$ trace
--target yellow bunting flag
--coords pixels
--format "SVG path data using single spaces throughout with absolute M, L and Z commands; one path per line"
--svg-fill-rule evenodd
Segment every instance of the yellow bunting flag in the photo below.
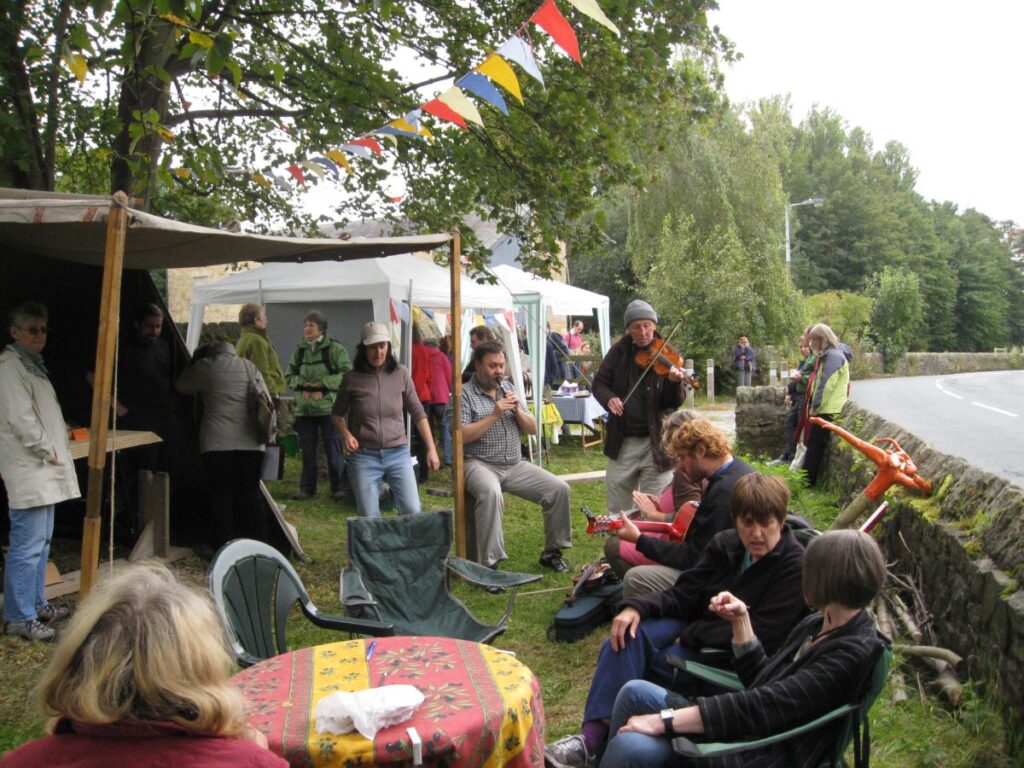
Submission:
M 438 96 L 437 98 L 466 120 L 477 124 L 482 127 L 484 126 L 481 116 L 476 106 L 467 98 L 462 90 L 455 85 L 448 90 Z
M 252 174 L 252 180 L 260 186 L 266 189 L 272 189 L 272 185 L 261 173 L 256 172 Z
M 432 132 L 425 126 L 421 126 L 418 133 L 432 143 L 434 139 Z
M 353 173 L 353 169 L 349 163 L 347 157 L 343 152 L 336 150 L 332 150 L 324 153 L 325 156 L 344 168 L 349 174 Z
M 391 134 L 380 134 L 382 139 L 390 141 L 394 146 L 398 147 L 398 139 L 395 135 Z
M 518 80 L 511 66 L 503 58 L 492 52 L 475 70 L 489 78 L 519 100 L 521 104 L 524 103 Z
M 613 32 L 618 36 L 621 36 L 620 31 L 616 25 L 607 18 L 595 0 L 569 0 L 567 1 L 580 12 L 593 19 Z

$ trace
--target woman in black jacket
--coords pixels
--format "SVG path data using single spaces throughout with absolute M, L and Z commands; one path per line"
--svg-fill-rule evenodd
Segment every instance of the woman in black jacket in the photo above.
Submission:
M 568 736 L 545 747 L 546 763 L 555 768 L 572 768 L 590 765 L 605 743 L 616 695 L 630 680 L 647 679 L 669 684 L 674 674 L 665 659 L 671 653 L 693 658 L 702 647 L 728 648 L 732 631 L 728 622 L 708 608 L 711 598 L 726 589 L 736 593 L 750 606 L 751 618 L 770 649 L 776 648 L 806 612 L 801 586 L 803 551 L 786 522 L 789 491 L 782 479 L 754 473 L 741 477 L 730 496 L 734 528 L 715 535 L 693 567 L 683 572 L 674 586 L 666 591 L 627 599 L 613 622 L 610 636 L 601 649 L 584 712 L 582 734 Z
M 867 679 L 889 641 L 878 633 L 873 617 L 865 609 L 884 584 L 886 573 L 884 560 L 875 541 L 867 534 L 852 530 L 833 530 L 811 542 L 802 565 L 805 599 L 819 611 L 796 625 L 779 651 L 769 657 L 753 630 L 746 604 L 728 591 L 713 598 L 709 608 L 731 624 L 734 664 L 746 690 L 709 697 L 698 697 L 691 703 L 657 686 L 641 681 L 627 684 L 616 699 L 609 744 L 601 764 L 605 768 L 676 766 L 691 764 L 671 750 L 672 736 L 698 734 L 705 741 L 752 740 L 806 723 L 843 704 L 855 702 L 863 695 Z M 788 741 L 726 758 L 714 765 L 802 768 L 819 765 L 834 747 L 842 719 Z M 707 760 L 693 764 L 708 766 Z

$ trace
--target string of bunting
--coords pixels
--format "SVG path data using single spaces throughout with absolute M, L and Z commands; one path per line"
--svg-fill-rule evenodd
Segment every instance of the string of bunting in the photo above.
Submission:
M 544 87 L 544 78 L 538 66 L 528 34 L 528 24 L 533 23 L 549 35 L 555 44 L 577 63 L 583 65 L 575 30 L 552 0 L 545 1 L 518 30 L 471 71 L 455 80 L 451 87 L 402 116 L 322 154 L 292 163 L 285 170 L 296 184 L 305 188 L 310 175 L 322 180 L 328 177 L 338 180 L 342 171 L 353 174 L 352 158 L 384 157 L 381 141 L 397 144 L 400 137 L 434 141 L 433 133 L 423 122 L 427 116 L 467 131 L 470 122 L 483 128 L 483 117 L 470 95 L 486 103 L 505 115 L 509 113 L 504 93 L 524 104 L 519 78 L 510 63 L 515 64 Z M 576 10 L 607 28 L 618 36 L 621 32 L 605 15 L 595 0 L 567 0 Z M 271 171 L 265 174 L 250 167 L 238 171 L 248 174 L 253 182 L 263 188 L 288 188 L 288 182 Z M 401 203 L 402 197 L 390 197 L 392 202 Z

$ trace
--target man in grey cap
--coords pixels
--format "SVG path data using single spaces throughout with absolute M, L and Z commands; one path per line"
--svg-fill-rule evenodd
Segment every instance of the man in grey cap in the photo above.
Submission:
M 671 463 L 661 448 L 661 426 L 663 417 L 680 407 L 684 396 L 683 385 L 684 371 L 672 365 L 667 376 L 659 376 L 650 371 L 644 376 L 644 370 L 635 360 L 637 353 L 646 348 L 657 338 L 661 338 L 657 331 L 658 315 L 650 304 L 638 299 L 628 304 L 624 316 L 625 334 L 609 349 L 593 379 L 592 392 L 609 413 L 604 451 L 609 460 L 606 472 L 607 505 L 610 514 L 633 508 L 632 491 L 637 490 L 658 496 L 671 480 Z

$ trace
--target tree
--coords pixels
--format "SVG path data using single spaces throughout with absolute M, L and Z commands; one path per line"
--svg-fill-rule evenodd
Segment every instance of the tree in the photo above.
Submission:
M 876 341 L 877 348 L 882 352 L 884 368 L 890 371 L 895 368 L 896 361 L 908 351 L 921 346 L 920 338 L 924 314 L 918 276 L 903 268 L 885 267 L 876 278 L 876 285 L 872 288 L 875 296 L 871 320 L 871 331 Z
M 830 326 L 841 340 L 852 345 L 862 343 L 870 326 L 874 301 L 870 297 L 854 293 L 838 291 L 828 291 L 806 297 L 809 313 L 808 323 L 824 323 Z
M 97 192 L 124 189 L 158 210 L 175 213 L 180 194 L 227 201 L 243 220 L 311 230 L 314 222 L 297 214 L 295 188 L 282 192 L 260 188 L 244 169 L 280 168 L 306 155 L 321 154 L 409 112 L 426 101 L 417 89 L 468 72 L 518 27 L 536 6 L 510 0 L 405 2 L 394 0 L 25 0 L 0 7 L 0 115 L 0 183 L 39 189 L 54 188 L 69 165 L 89 166 L 77 179 L 96 179 L 96 166 L 109 169 L 109 184 Z M 581 15 L 571 16 L 582 40 L 584 69 L 539 42 L 547 88 L 524 80 L 525 104 L 508 97 L 508 117 L 484 106 L 486 128 L 472 125 L 466 134 L 433 126 L 435 142 L 401 139 L 390 160 L 361 160 L 337 182 L 348 194 L 342 222 L 392 209 L 380 184 L 391 171 L 405 177 L 406 196 L 396 217 L 422 228 L 451 229 L 472 211 L 492 220 L 538 254 L 527 266 L 548 267 L 559 237 L 584 250 L 600 242 L 597 226 L 580 227 L 581 216 L 604 189 L 638 181 L 625 138 L 640 116 L 653 123 L 661 105 L 681 92 L 696 111 L 720 86 L 716 59 L 731 56 L 731 44 L 707 25 L 706 10 L 715 4 L 688 0 L 624 0 L 611 8 L 623 35 L 619 39 Z M 401 76 L 393 62 L 411 55 L 432 72 L 415 81 Z M 667 64 L 680 49 L 704 64 L 681 72 Z M 321 184 L 312 172 L 308 184 Z

